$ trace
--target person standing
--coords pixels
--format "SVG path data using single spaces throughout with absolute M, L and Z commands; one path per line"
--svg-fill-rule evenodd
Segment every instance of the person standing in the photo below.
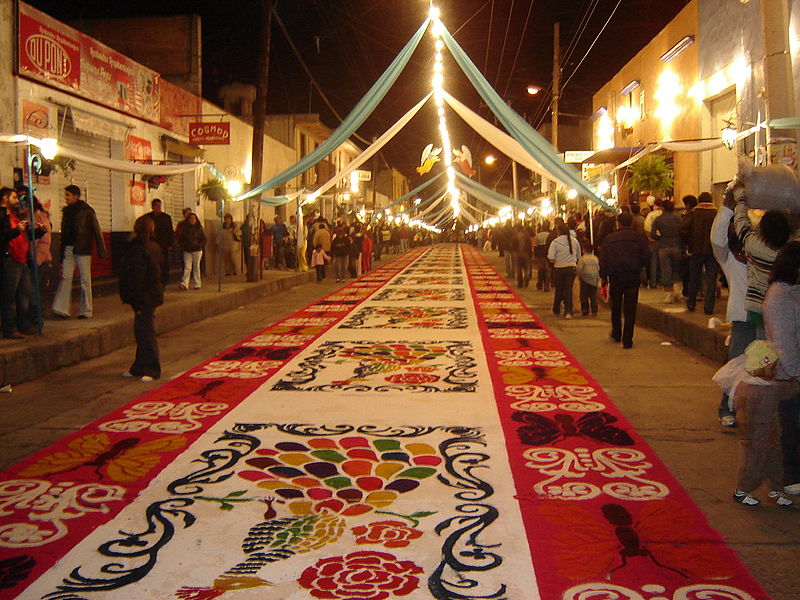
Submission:
M 711 230 L 717 211 L 709 192 L 702 192 L 698 197 L 698 205 L 688 213 L 681 224 L 681 235 L 687 246 L 689 257 L 689 286 L 686 307 L 688 311 L 694 312 L 702 274 L 705 278 L 704 295 L 704 311 L 706 315 L 712 315 L 714 311 L 716 288 L 716 282 L 719 270 L 719 266 L 714 256 L 710 238 Z
M 580 252 L 580 246 L 576 236 L 563 221 L 556 228 L 557 236 L 550 245 L 548 252 L 548 258 L 553 265 L 554 302 L 552 310 L 555 315 L 559 315 L 561 305 L 563 302 L 565 319 L 571 319 L 573 312 L 573 287 L 576 276 L 576 267 Z
M 183 254 L 184 267 L 181 281 L 179 285 L 179 289 L 184 290 L 188 289 L 190 274 L 192 279 L 192 289 L 200 289 L 202 284 L 200 268 L 200 264 L 206 239 L 203 229 L 196 214 L 190 213 L 182 225 L 180 231 L 179 244 Z
M 325 251 L 320 242 L 312 252 L 311 265 L 315 268 L 316 274 L 316 279 L 317 283 L 321 283 L 325 278 L 326 263 L 331 259 Z
M 223 218 L 223 223 L 221 233 L 221 250 L 223 254 L 223 267 L 225 275 L 237 275 L 240 255 L 240 243 L 242 238 L 239 228 L 235 223 L 231 214 L 227 212 Z
M 540 227 L 539 231 L 534 238 L 534 256 L 537 266 L 537 290 L 546 292 L 550 292 L 550 264 L 547 257 L 548 239 L 550 232 L 549 222 L 545 221 Z
M 160 378 L 161 370 L 158 345 L 154 325 L 155 308 L 164 303 L 164 287 L 161 272 L 161 246 L 154 240 L 156 233 L 156 226 L 150 215 L 143 215 L 137 219 L 134 225 L 134 237 L 128 242 L 121 260 L 119 282 L 119 292 L 123 303 L 130 305 L 134 312 L 134 333 L 137 345 L 134 362 L 122 377 L 139 377 L 141 382 L 149 382 Z
M 289 232 L 281 216 L 276 214 L 274 219 L 274 223 L 271 228 L 273 249 L 274 265 L 275 269 L 288 269 L 285 262 L 284 241 L 289 237 Z
M 644 223 L 644 232 L 649 241 L 650 257 L 648 268 L 648 281 L 650 290 L 657 288 L 659 267 L 659 256 L 658 252 L 659 246 L 659 242 L 652 237 L 652 228 L 654 220 L 663 214 L 662 206 L 664 202 L 659 198 L 653 198 L 653 209 L 646 215 Z
M 80 291 L 79 318 L 86 319 L 93 317 L 91 267 L 92 251 L 94 245 L 101 260 L 106 258 L 106 248 L 94 208 L 81 199 L 81 191 L 78 186 L 70 185 L 64 188 L 66 206 L 62 209 L 61 238 L 62 277 L 57 288 L 52 308 L 55 318 L 68 319 L 70 315 L 71 291 L 74 272 L 76 265 L 80 276 Z
M 174 246 L 175 234 L 171 217 L 162 210 L 162 201 L 156 197 L 151 203 L 151 212 L 146 214 L 154 222 L 155 228 L 153 239 L 161 249 L 161 272 L 163 284 L 166 286 L 169 278 L 169 261 L 170 251 Z
M 20 219 L 17 215 L 19 204 L 17 191 L 6 187 L 0 190 L 0 273 L 2 277 L 2 295 L 0 295 L 0 310 L 2 314 L 2 329 L 4 337 L 8 339 L 20 339 L 24 337 L 23 333 L 33 334 L 38 331 L 35 314 L 31 316 L 30 303 L 33 292 L 28 264 L 29 248 L 29 232 L 30 222 L 26 219 Z M 47 232 L 44 228 L 36 227 L 36 237 L 40 237 Z
M 351 242 L 344 227 L 340 227 L 331 243 L 331 252 L 335 261 L 336 279 L 337 283 L 344 281 L 347 270 L 348 261 L 351 253 Z
M 368 273 L 371 269 L 372 263 L 372 255 L 374 246 L 373 241 L 373 230 L 370 228 L 365 231 L 363 237 L 361 249 L 361 273 L 364 274 Z
M 790 241 L 777 253 L 769 278 L 769 285 L 762 306 L 766 337 L 775 347 L 780 358 L 777 367 L 776 379 L 781 385 L 781 393 L 778 403 L 778 414 L 780 425 L 780 443 L 783 459 L 783 492 L 794 495 L 800 495 L 800 241 Z
M 622 342 L 624 348 L 631 348 L 633 344 L 633 335 L 639 291 L 639 280 L 641 269 L 650 261 L 650 251 L 646 237 L 632 229 L 633 219 L 630 212 L 622 212 L 617 217 L 617 230 L 606 236 L 600 254 L 600 279 L 609 283 L 609 298 L 611 306 L 611 338 L 616 342 Z M 624 327 L 622 321 L 624 315 Z
M 653 222 L 650 236 L 658 242 L 658 251 L 659 263 L 665 294 L 664 302 L 670 304 L 676 300 L 677 296 L 674 290 L 674 285 L 679 279 L 680 264 L 682 253 L 680 231 L 681 217 L 675 213 L 673 200 L 664 200 L 662 205 L 663 211 Z
M 530 235 L 524 226 L 520 223 L 515 227 L 512 242 L 512 248 L 514 255 L 514 261 L 518 288 L 528 288 L 530 277 L 530 265 L 532 249 Z
M 579 293 L 582 316 L 588 316 L 591 309 L 592 316 L 596 316 L 598 312 L 598 304 L 597 300 L 599 283 L 599 258 L 593 253 L 591 245 L 587 241 L 583 246 L 583 253 L 577 264 L 577 272 L 579 280 Z

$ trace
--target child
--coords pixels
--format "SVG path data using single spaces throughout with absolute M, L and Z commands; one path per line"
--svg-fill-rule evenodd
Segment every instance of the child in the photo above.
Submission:
M 756 506 L 761 502 L 750 493 L 759 487 L 763 480 L 767 479 L 770 486 L 768 497 L 781 507 L 787 507 L 793 504 L 783 491 L 783 474 L 782 453 L 778 443 L 779 437 L 778 404 L 784 393 L 784 385 L 774 380 L 778 358 L 776 348 L 767 340 L 756 340 L 748 345 L 745 351 L 744 368 L 746 372 L 731 394 L 731 402 L 736 402 L 737 422 L 741 451 L 741 461 L 737 487 L 733 494 L 733 499 L 746 506 Z
M 316 273 L 316 280 L 319 284 L 325 277 L 325 262 L 330 260 L 330 256 L 325 251 L 322 244 L 318 243 L 315 247 L 312 253 L 311 265 L 315 267 Z
M 582 314 L 587 317 L 591 306 L 591 312 L 593 316 L 597 315 L 598 309 L 597 296 L 599 283 L 600 279 L 599 274 L 599 258 L 593 254 L 590 246 L 586 243 L 583 247 L 583 255 L 578 259 L 577 266 L 577 272 L 580 284 L 580 299 Z

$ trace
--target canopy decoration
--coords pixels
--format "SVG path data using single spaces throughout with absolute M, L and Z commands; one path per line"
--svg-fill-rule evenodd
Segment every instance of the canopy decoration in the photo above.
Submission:
M 254 196 L 258 196 L 270 189 L 280 186 L 314 166 L 340 146 L 355 132 L 372 113 L 401 73 L 421 40 L 430 21 L 428 17 L 410 40 L 366 94 L 356 105 L 330 137 L 314 150 L 292 166 L 256 187 L 233 199 L 243 200 Z

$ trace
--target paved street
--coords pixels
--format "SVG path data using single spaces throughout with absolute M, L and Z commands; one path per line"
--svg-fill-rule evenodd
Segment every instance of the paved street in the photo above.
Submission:
M 641 328 L 636 332 L 634 349 L 625 351 L 608 340 L 607 312 L 603 310 L 597 318 L 576 318 L 568 322 L 552 315 L 549 309 L 552 296 L 530 289 L 521 290 L 521 298 L 599 383 L 641 436 L 651 445 L 707 517 L 712 527 L 721 532 L 774 600 L 793 600 L 800 577 L 792 566 L 800 535 L 796 511 L 767 506 L 751 511 L 729 500 L 738 457 L 735 431 L 721 428 L 716 421 L 717 390 L 709 378 L 718 365 L 676 345 L 668 345 L 665 337 Z M 118 377 L 128 366 L 134 349 L 128 347 L 17 386 L 12 394 L 0 398 L 3 403 L 0 443 L 0 458 L 3 468 L 58 440 L 235 344 L 240 340 L 341 287 L 328 280 L 323 284 L 305 284 L 160 336 L 164 379 L 156 384 L 143 384 Z M 291 414 L 291 407 L 276 404 L 274 416 L 269 401 L 261 409 L 263 420 Z M 333 403 L 331 414 L 320 415 L 319 422 L 338 422 L 340 405 Z M 487 258 L 497 267 L 501 263 L 493 254 Z

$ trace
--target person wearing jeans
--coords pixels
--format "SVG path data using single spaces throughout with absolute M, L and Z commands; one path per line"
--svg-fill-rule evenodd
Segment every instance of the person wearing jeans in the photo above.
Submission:
M 709 192 L 702 192 L 698 197 L 698 203 L 690 212 L 686 214 L 680 225 L 680 234 L 686 244 L 689 255 L 689 279 L 688 294 L 686 305 L 688 311 L 694 312 L 701 279 L 704 271 L 705 280 L 704 301 L 704 312 L 708 315 L 713 314 L 714 310 L 716 287 L 716 282 L 719 270 L 719 266 L 714 256 L 711 241 L 711 229 L 717 214 L 717 209 Z
M 564 316 L 568 319 L 572 318 L 573 310 L 573 295 L 572 290 L 576 275 L 576 265 L 581 252 L 580 245 L 576 237 L 566 224 L 559 223 L 556 230 L 557 236 L 550 245 L 548 252 L 548 258 L 553 264 L 552 279 L 555 289 L 553 306 L 552 310 L 555 315 L 559 315 L 562 302 L 564 305 Z
M 184 269 L 179 287 L 182 291 L 188 289 L 190 276 L 191 273 L 192 289 L 200 289 L 202 284 L 201 278 L 200 265 L 203 254 L 203 250 L 206 240 L 203 229 L 196 215 L 192 212 L 187 218 L 180 230 L 179 244 L 183 254 Z
M 80 199 L 81 189 L 74 185 L 70 185 L 65 188 L 65 197 L 66 205 L 63 209 L 61 229 L 62 265 L 62 277 L 57 289 L 52 309 L 56 318 L 64 319 L 69 318 L 73 274 L 76 264 L 79 270 L 81 290 L 79 313 L 79 318 L 91 318 L 93 314 L 91 271 L 92 250 L 95 245 L 99 256 L 103 260 L 106 255 L 106 249 L 95 211 L 85 202 Z

